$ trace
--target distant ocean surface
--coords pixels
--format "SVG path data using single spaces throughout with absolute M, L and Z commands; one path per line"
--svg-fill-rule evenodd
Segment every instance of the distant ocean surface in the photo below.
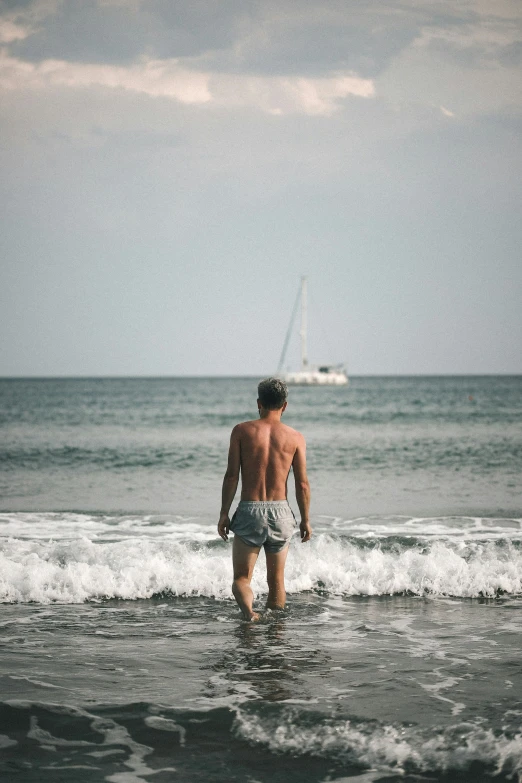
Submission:
M 0 379 L 0 780 L 137 783 L 142 781 L 369 782 L 522 780 L 522 377 L 469 377 L 353 378 L 347 388 L 291 388 L 285 421 L 307 437 L 314 537 L 307 546 L 293 540 L 287 566 L 288 609 L 253 625 L 242 622 L 231 594 L 231 551 L 215 534 L 230 431 L 236 422 L 256 417 L 256 379 Z M 261 607 L 265 594 L 263 554 L 252 582 Z M 297 515 L 291 477 L 289 495 Z

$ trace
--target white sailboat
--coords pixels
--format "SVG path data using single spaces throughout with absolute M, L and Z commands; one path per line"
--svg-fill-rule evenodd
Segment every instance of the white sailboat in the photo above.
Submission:
M 307 344 L 307 279 L 304 275 L 301 279 L 301 284 L 292 313 L 278 367 L 278 376 L 285 380 L 287 384 L 294 385 L 347 385 L 348 379 L 344 367 L 340 365 L 322 365 L 315 367 L 308 365 Z M 301 345 L 301 370 L 293 372 L 282 372 L 299 302 L 301 302 L 301 327 L 300 331 Z

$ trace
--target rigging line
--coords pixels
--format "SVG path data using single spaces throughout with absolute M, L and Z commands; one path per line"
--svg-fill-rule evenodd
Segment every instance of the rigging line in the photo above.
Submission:
M 301 297 L 301 285 L 298 290 L 295 302 L 293 308 L 291 316 L 282 351 L 277 370 L 277 374 L 282 370 L 286 355 L 287 350 L 293 327 L 298 307 Z

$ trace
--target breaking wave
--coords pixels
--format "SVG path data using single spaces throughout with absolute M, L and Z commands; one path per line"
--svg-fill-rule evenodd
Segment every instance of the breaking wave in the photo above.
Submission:
M 282 715 L 267 717 L 251 711 L 239 711 L 235 723 L 235 735 L 253 744 L 266 746 L 271 752 L 324 757 L 330 760 L 362 767 L 370 767 L 384 771 L 435 772 L 464 771 L 472 764 L 480 763 L 494 775 L 504 774 L 511 778 L 522 771 L 522 734 L 514 732 L 510 734 L 498 733 L 478 722 L 465 722 L 444 728 L 434 727 L 428 730 L 410 726 L 382 724 L 377 721 L 340 720 L 299 715 L 296 710 L 287 709 Z
M 400 724 L 389 724 L 373 720 L 333 718 L 302 708 L 272 705 L 268 708 L 254 703 L 246 707 L 212 709 L 203 711 L 180 709 L 145 703 L 133 703 L 109 706 L 96 705 L 86 708 L 14 700 L 0 705 L 0 729 L 4 732 L 2 746 L 13 754 L 22 752 L 32 742 L 32 760 L 37 761 L 35 746 L 54 756 L 77 779 L 77 769 L 96 770 L 101 780 L 136 780 L 161 772 L 192 770 L 200 758 L 202 779 L 208 775 L 208 758 L 215 758 L 226 749 L 224 764 L 234 762 L 236 771 L 246 760 L 239 744 L 246 741 L 251 747 L 248 763 L 267 759 L 265 751 L 309 763 L 315 758 L 324 759 L 338 770 L 353 771 L 370 768 L 377 773 L 422 773 L 459 775 L 459 779 L 474 781 L 495 776 L 496 780 L 522 780 L 522 735 L 515 729 L 495 730 L 483 719 L 430 728 Z
M 147 599 L 157 595 L 202 596 L 218 599 L 230 598 L 231 567 L 229 546 L 217 541 L 188 542 L 158 538 L 135 537 L 117 541 L 98 541 L 80 537 L 67 541 L 24 540 L 12 538 L 0 540 L 0 602 L 77 603 L 107 599 Z M 433 539 L 429 541 L 395 536 L 373 540 L 320 534 L 304 547 L 294 541 L 288 559 L 286 581 L 289 594 L 312 591 L 348 596 L 373 596 L 399 594 L 466 597 L 493 597 L 499 594 L 522 594 L 522 550 L 520 541 L 505 539 L 486 541 Z M 260 595 L 266 591 L 262 568 L 257 568 L 253 582 L 254 591 Z

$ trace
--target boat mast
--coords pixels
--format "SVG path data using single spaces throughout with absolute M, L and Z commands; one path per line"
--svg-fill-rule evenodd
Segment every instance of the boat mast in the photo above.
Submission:
M 301 291 L 302 290 L 298 289 L 293 308 L 282 351 L 279 362 L 277 370 L 278 375 L 283 369 L 283 367 L 289 342 L 291 337 L 298 308 L 299 303 L 301 296 Z
M 307 351 L 307 277 L 303 276 L 301 279 L 301 328 L 300 332 L 301 340 L 301 360 L 302 370 L 305 370 L 308 364 Z

